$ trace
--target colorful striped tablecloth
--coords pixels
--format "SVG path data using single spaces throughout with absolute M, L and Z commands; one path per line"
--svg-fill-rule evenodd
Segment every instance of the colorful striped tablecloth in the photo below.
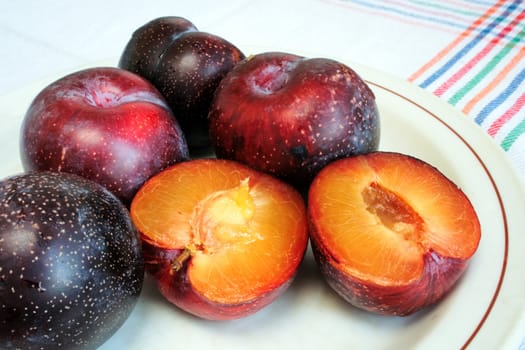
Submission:
M 445 101 L 469 118 L 492 138 L 494 145 L 487 142 L 491 148 L 500 147 L 513 165 L 525 182 L 525 0 L 233 0 L 151 1 L 129 0 L 125 2 L 97 0 L 83 1 L 29 1 L 3 1 L 0 13 L 0 110 L 17 111 L 7 116 L 2 115 L 0 162 L 4 177 L 13 173 L 4 166 L 12 159 L 18 160 L 18 126 L 27 106 L 14 99 L 39 82 L 57 79 L 64 73 L 99 64 L 116 64 L 133 30 L 156 17 L 174 15 L 189 18 L 199 29 L 222 36 L 242 48 L 280 49 L 295 53 L 309 53 L 342 59 L 372 68 L 416 85 Z M 207 333 L 215 348 L 233 348 L 231 342 L 240 342 L 245 331 L 266 340 L 268 328 L 294 325 L 281 321 L 274 324 L 265 319 L 263 327 L 255 322 L 220 332 L 208 323 L 192 335 L 193 328 L 181 328 L 149 314 L 143 308 L 140 317 L 132 321 L 131 332 L 118 334 L 118 341 L 144 341 L 148 344 L 141 347 L 133 343 L 134 349 L 152 347 L 148 340 L 176 337 L 175 345 L 182 338 L 204 339 Z M 513 240 L 510 244 L 506 235 L 503 244 L 504 255 L 497 290 L 509 280 L 510 272 L 519 271 L 514 260 L 507 260 L 508 252 L 520 257 L 519 230 L 524 226 L 512 222 Z M 305 318 L 308 327 L 296 333 L 285 331 L 295 339 L 302 340 L 302 332 L 319 333 L 315 318 Z M 312 304 L 302 290 L 303 302 L 320 312 L 312 315 L 330 314 L 323 307 L 334 307 L 336 303 Z M 372 337 L 382 337 L 369 318 L 362 328 L 355 328 L 352 332 L 359 332 L 370 325 Z M 332 325 L 326 325 L 324 336 L 337 338 Z M 520 298 L 522 290 L 512 290 L 512 298 Z M 509 299 L 498 297 L 497 302 L 509 306 Z M 284 347 L 281 336 L 272 345 Z M 319 336 L 322 346 L 326 346 L 324 338 Z M 494 255 L 488 254 L 488 259 L 491 264 Z M 147 325 L 147 316 L 155 322 Z M 525 350 L 525 340 L 519 348 Z M 448 335 L 432 334 L 438 338 Z M 256 341 L 248 346 L 257 347 Z M 202 325 L 193 321 L 192 326 Z M 317 348 L 316 344 L 306 344 Z
M 525 29 L 525 2 L 521 0 L 501 0 L 497 1 L 467 0 L 424 1 L 420 0 L 386 0 L 382 1 L 350 0 L 325 0 L 350 12 L 360 12 L 379 26 L 378 21 L 396 21 L 415 28 L 421 28 L 430 33 L 428 40 L 441 43 L 418 46 L 413 54 L 419 57 L 418 66 L 414 66 L 411 71 L 403 72 L 405 79 L 433 93 L 457 108 L 481 126 L 509 156 L 519 172 L 525 177 Z

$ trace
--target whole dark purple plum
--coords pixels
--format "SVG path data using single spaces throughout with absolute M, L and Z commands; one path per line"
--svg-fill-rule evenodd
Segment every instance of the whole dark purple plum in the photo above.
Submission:
M 99 346 L 118 330 L 131 313 L 141 292 L 144 278 L 144 261 L 139 237 L 123 204 L 111 193 L 100 185 L 79 176 L 65 173 L 37 172 L 12 176 L 0 182 L 0 349 L 93 349 Z
M 190 150 L 193 154 L 200 153 L 210 149 L 208 130 L 207 116 L 212 98 L 215 90 L 222 79 L 235 65 L 245 57 L 239 49 L 228 41 L 218 36 L 200 31 L 189 21 L 180 17 L 161 17 L 151 21 L 136 30 L 127 44 L 119 61 L 119 67 L 137 73 L 152 82 L 165 98 L 185 134 Z

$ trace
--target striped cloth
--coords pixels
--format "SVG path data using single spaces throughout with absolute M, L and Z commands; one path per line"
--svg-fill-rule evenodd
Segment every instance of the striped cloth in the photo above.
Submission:
M 368 14 L 399 21 L 440 31 L 450 38 L 449 43 L 432 54 L 424 65 L 418 68 L 406 79 L 444 99 L 470 117 L 486 131 L 507 153 L 521 174 L 525 176 L 525 37 L 525 0 L 501 0 L 497 1 L 479 0 L 426 0 L 334 0 L 330 3 L 338 4 L 350 9 Z

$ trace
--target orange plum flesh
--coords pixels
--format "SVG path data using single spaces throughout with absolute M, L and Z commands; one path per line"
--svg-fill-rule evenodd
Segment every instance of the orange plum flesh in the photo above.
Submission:
M 131 205 L 132 218 L 142 236 L 144 246 L 147 269 L 157 281 L 159 289 L 168 300 L 187 312 L 206 319 L 223 320 L 240 318 L 256 312 L 273 301 L 283 293 L 292 281 L 305 253 L 308 240 L 306 212 L 303 198 L 295 189 L 281 181 L 232 161 L 213 159 L 200 159 L 180 163 L 162 172 L 151 179 L 141 188 Z
M 308 211 L 314 255 L 329 285 L 354 306 L 380 314 L 391 315 L 408 315 L 441 299 L 456 283 L 467 267 L 469 260 L 477 249 L 481 235 L 480 223 L 473 207 L 466 195 L 451 181 L 435 168 L 416 158 L 393 152 L 373 152 L 368 154 L 336 161 L 324 168 L 314 181 L 309 191 Z

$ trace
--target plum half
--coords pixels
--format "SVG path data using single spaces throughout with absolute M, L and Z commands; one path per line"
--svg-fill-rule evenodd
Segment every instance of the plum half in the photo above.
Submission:
M 156 279 L 160 292 L 171 302 L 183 310 L 202 318 L 214 320 L 228 320 L 248 316 L 269 304 L 281 295 L 291 283 L 303 258 L 308 242 L 306 211 L 303 198 L 294 188 L 279 180 L 233 161 L 213 159 L 198 159 L 177 164 L 153 177 L 138 192 L 131 205 L 131 216 L 142 237 L 147 271 Z
M 144 278 L 144 264 L 140 239 L 127 210 L 115 196 L 100 185 L 75 174 L 39 172 L 13 176 L 0 182 L 0 349 L 95 349 L 115 333 L 129 316 L 139 298 Z
M 434 167 L 419 159 L 404 154 L 388 152 L 374 152 L 335 161 L 323 169 L 313 181 L 308 197 L 308 213 L 312 246 L 315 258 L 329 285 L 348 302 L 362 309 L 385 315 L 409 315 L 441 299 L 457 282 L 477 249 L 481 236 L 480 224 L 474 208 L 465 193 Z

